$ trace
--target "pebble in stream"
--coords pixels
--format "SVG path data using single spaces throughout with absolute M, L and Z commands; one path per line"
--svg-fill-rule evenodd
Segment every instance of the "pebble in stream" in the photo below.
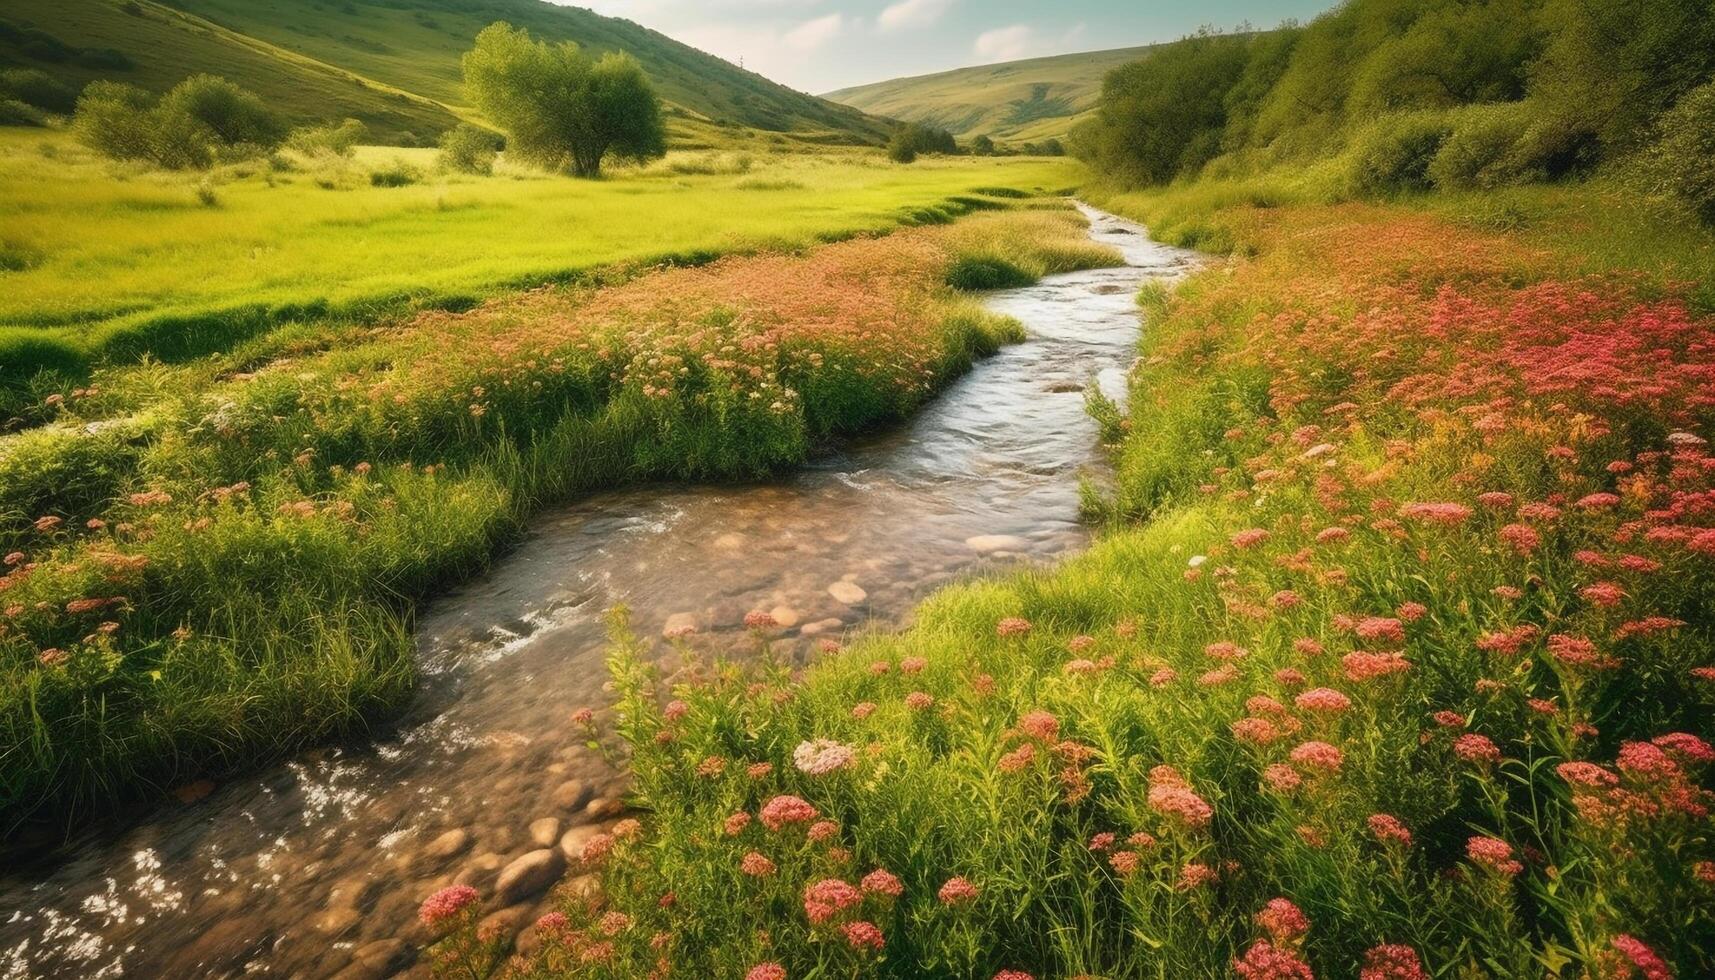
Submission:
M 555 879 L 574 873 L 583 843 L 621 814 L 625 780 L 586 748 L 571 711 L 603 702 L 604 609 L 626 601 L 643 637 L 694 629 L 699 648 L 751 649 L 741 621 L 752 611 L 774 616 L 784 651 L 803 660 L 816 642 L 870 622 L 898 623 L 924 594 L 959 577 L 1020 560 L 1045 560 L 1081 546 L 1077 470 L 1099 466 L 1095 426 L 1084 414 L 1082 392 L 1093 376 L 1108 395 L 1122 397 L 1140 323 L 1132 296 L 1142 280 L 1182 275 L 1194 255 L 1150 242 L 1137 226 L 1088 209 L 1094 239 L 1124 251 L 1129 267 L 1056 275 L 1035 286 L 991 294 L 987 304 L 1024 322 L 1030 338 L 981 363 L 904 427 L 851 445 L 774 484 L 722 487 L 651 487 L 601 494 L 536 520 L 530 536 L 488 574 L 427 605 L 418 627 L 424 678 L 415 704 L 391 732 L 370 745 L 315 750 L 272 770 L 218 787 L 196 786 L 135 825 L 98 827 L 52 858 L 0 871 L 0 977 L 231 976 L 372 977 L 421 971 L 416 907 L 427 894 L 456 880 L 480 888 L 492 926 L 527 934 Z

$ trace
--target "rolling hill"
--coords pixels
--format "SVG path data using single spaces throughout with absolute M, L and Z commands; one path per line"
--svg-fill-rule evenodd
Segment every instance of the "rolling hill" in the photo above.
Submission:
M 1064 137 L 1079 118 L 1094 108 L 1106 73 L 1120 65 L 1143 58 L 1154 48 L 1146 46 L 1102 51 L 1078 53 L 961 69 L 870 84 L 826 93 L 825 98 L 878 115 L 939 126 L 961 137 L 984 135 L 1006 142 Z
M 593 53 L 622 50 L 636 56 L 670 105 L 673 130 L 681 142 L 719 130 L 755 130 L 832 143 L 879 143 L 889 125 L 852 108 L 797 92 L 631 22 L 534 0 L 8 0 L 0 10 L 0 62 L 43 69 L 73 84 L 109 77 L 161 91 L 198 70 L 221 74 L 257 92 L 296 121 L 352 116 L 364 120 L 382 139 L 427 139 L 471 113 L 463 104 L 459 59 L 478 31 L 497 20 L 506 20 L 547 40 L 575 42 Z

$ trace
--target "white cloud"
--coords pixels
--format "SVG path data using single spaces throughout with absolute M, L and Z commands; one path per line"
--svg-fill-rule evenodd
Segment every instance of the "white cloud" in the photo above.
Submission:
M 781 38 L 782 42 L 792 48 L 802 51 L 813 50 L 827 44 L 842 33 L 847 23 L 843 15 L 839 13 L 833 13 L 803 23 L 784 33 Z
M 913 28 L 928 28 L 937 23 L 956 0 L 901 0 L 884 9 L 878 17 L 877 23 L 882 31 L 890 31 Z
M 978 56 L 988 61 L 999 62 L 1018 60 L 1038 55 L 1063 52 L 1076 43 L 1084 34 L 1085 24 L 1078 23 L 1062 34 L 1044 36 L 1028 24 L 1017 24 L 990 30 L 978 35 L 972 48 Z

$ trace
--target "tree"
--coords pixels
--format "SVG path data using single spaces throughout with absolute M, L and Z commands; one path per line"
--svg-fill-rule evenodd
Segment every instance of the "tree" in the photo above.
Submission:
M 508 133 L 508 157 L 588 178 L 599 177 L 602 162 L 610 153 L 622 159 L 645 160 L 665 155 L 665 132 L 660 101 L 639 64 L 627 54 L 611 53 L 593 61 L 570 42 L 554 45 L 532 40 L 527 32 L 500 21 L 483 30 L 462 60 L 465 83 L 473 102 L 492 121 Z
M 174 125 L 187 126 L 186 119 L 207 128 L 214 142 L 227 147 L 255 147 L 265 151 L 277 148 L 286 136 L 286 125 L 258 96 L 221 77 L 203 73 L 186 79 L 162 97 L 157 110 L 164 117 L 184 117 Z
M 468 123 L 462 123 L 443 134 L 440 140 L 439 162 L 444 168 L 458 173 L 487 175 L 492 172 L 494 160 L 500 147 L 496 134 Z
M 970 151 L 974 156 L 993 156 L 997 149 L 992 138 L 984 134 L 976 137 L 971 141 Z
M 82 142 L 101 155 L 118 160 L 145 159 L 151 157 L 151 99 L 146 91 L 132 84 L 107 81 L 94 81 L 87 85 L 77 100 L 74 118 L 74 130 Z
M 73 123 L 80 140 L 102 155 L 119 160 L 148 160 L 167 169 L 208 168 L 218 152 L 236 151 L 241 155 L 278 146 L 284 135 L 284 123 L 256 96 L 216 76 L 200 75 L 186 80 L 153 104 L 148 93 L 134 85 L 103 81 L 89 83 L 77 100 Z
M 889 143 L 888 149 L 889 157 L 896 162 L 907 164 L 914 162 L 918 155 L 932 153 L 953 155 L 959 153 L 955 138 L 946 130 L 918 123 L 912 123 L 895 132 Z

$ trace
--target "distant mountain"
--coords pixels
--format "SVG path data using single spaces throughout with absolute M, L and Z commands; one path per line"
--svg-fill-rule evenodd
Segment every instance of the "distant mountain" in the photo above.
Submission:
M 888 123 L 857 110 L 792 90 L 631 22 L 535 0 L 5 0 L 0 6 L 0 62 L 43 69 L 77 85 L 94 78 L 113 78 L 159 91 L 200 70 L 222 75 L 257 92 L 294 120 L 319 120 L 349 116 L 363 119 L 378 136 L 430 138 L 472 112 L 464 104 L 459 59 L 482 28 L 503 19 L 543 39 L 576 42 L 592 53 L 622 50 L 636 56 L 668 102 L 675 135 L 743 128 L 832 143 L 876 143 L 886 138 Z
M 987 135 L 1006 142 L 1063 137 L 1081 116 L 1095 108 L 1104 76 L 1115 67 L 1148 56 L 1154 46 L 1062 55 L 967 68 L 858 86 L 827 93 L 824 97 L 874 114 L 939 126 L 961 137 Z

